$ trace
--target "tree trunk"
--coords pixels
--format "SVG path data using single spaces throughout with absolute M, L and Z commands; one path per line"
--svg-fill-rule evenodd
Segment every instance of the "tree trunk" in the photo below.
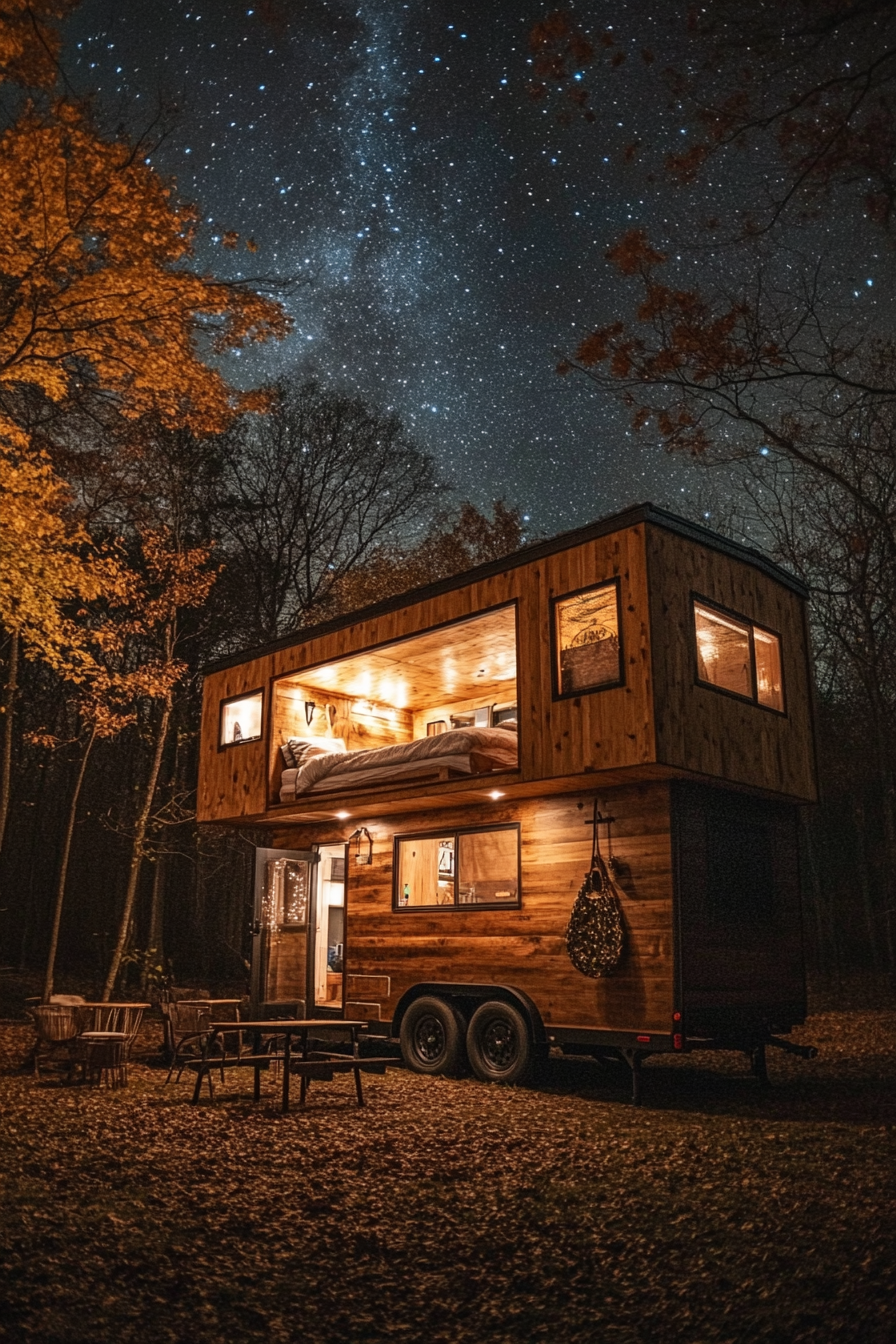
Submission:
M 173 698 L 170 691 L 165 699 L 157 734 L 154 753 L 143 804 L 137 819 L 123 910 L 116 944 L 101 999 L 107 1003 L 112 994 L 127 946 L 134 910 L 145 845 L 146 834 L 159 776 L 172 712 Z
M 160 966 L 164 966 L 164 910 L 165 872 L 165 855 L 159 852 L 154 867 L 147 944 L 148 952 L 152 953 L 154 961 Z M 148 987 L 147 981 L 148 964 L 144 964 L 141 992 L 146 998 Z
M 2 710 L 4 717 L 4 729 L 2 758 L 0 758 L 0 848 L 2 850 L 9 809 L 12 767 L 13 723 L 14 706 L 18 687 L 19 647 L 20 643 L 18 632 L 13 632 L 10 636 L 10 650 L 6 690 Z
M 47 1004 L 53 991 L 55 964 L 69 862 L 79 799 L 88 761 L 97 735 L 97 728 L 94 724 L 82 756 L 68 814 L 53 914 L 42 1001 Z

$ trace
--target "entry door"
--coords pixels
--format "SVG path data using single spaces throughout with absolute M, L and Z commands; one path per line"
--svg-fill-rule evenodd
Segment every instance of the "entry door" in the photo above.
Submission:
M 308 1015 L 306 1010 L 313 1004 L 314 930 L 315 921 L 313 872 L 318 860 L 317 854 L 309 851 L 283 850 L 260 848 L 256 850 L 255 881 L 255 914 L 253 948 L 252 998 L 255 1004 L 295 1004 L 300 1015 Z
M 320 863 L 317 870 L 315 905 L 315 927 L 316 939 L 314 989 L 315 1008 L 333 1010 L 343 1008 L 346 868 L 348 857 L 348 845 L 344 844 L 321 846 L 319 851 Z

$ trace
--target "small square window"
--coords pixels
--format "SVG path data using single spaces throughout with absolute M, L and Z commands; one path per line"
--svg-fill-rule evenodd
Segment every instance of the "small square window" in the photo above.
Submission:
M 226 746 L 260 739 L 262 734 L 262 721 L 263 691 L 258 691 L 251 694 L 238 697 L 222 702 L 221 711 L 219 745 Z
M 617 685 L 623 682 L 620 634 L 619 585 L 616 579 L 555 600 L 553 628 L 556 691 L 561 697 Z

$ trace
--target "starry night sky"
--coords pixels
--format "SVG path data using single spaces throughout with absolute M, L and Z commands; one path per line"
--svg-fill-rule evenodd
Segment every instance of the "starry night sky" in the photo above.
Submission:
M 559 126 L 551 108 L 528 99 L 528 34 L 544 7 L 510 0 L 241 0 L 84 0 L 69 27 L 65 65 L 76 88 L 97 90 L 104 108 L 134 129 L 149 125 L 161 101 L 177 104 L 171 133 L 152 159 L 201 210 L 205 225 L 197 260 L 220 274 L 274 274 L 297 281 L 286 301 L 296 326 L 288 341 L 244 356 L 228 374 L 244 386 L 296 370 L 395 410 L 458 493 L 485 507 L 498 496 L 529 514 L 532 533 L 554 533 L 641 499 L 695 513 L 704 484 L 689 463 L 668 459 L 651 435 L 633 436 L 622 413 L 583 380 L 558 378 L 554 365 L 592 325 L 627 313 L 626 299 L 603 254 L 631 223 L 645 224 L 660 243 L 683 223 L 640 169 L 622 165 L 622 146 L 645 129 L 660 152 L 688 130 L 670 121 L 655 80 L 646 73 L 597 83 L 598 125 Z M 630 5 L 595 1 L 577 8 L 595 29 L 628 22 Z M 256 240 L 258 253 L 228 253 L 219 244 L 225 229 Z M 634 42 L 665 42 L 637 4 Z

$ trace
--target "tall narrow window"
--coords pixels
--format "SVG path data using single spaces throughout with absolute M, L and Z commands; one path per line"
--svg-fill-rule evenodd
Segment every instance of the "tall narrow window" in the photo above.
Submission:
M 780 640 L 777 635 L 759 628 L 753 627 L 757 688 L 757 696 L 759 703 L 779 711 L 784 710 L 781 664 Z
M 719 610 L 700 600 L 694 600 L 694 619 L 698 681 L 728 692 L 780 712 L 784 710 L 780 639 L 778 635 L 754 624 L 743 617 Z

